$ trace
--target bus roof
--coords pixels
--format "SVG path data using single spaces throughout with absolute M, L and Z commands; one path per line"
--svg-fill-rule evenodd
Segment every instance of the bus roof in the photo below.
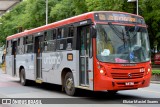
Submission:
M 117 13 L 128 14 L 133 16 L 137 16 L 138 15 L 133 14 L 124 12 L 110 11 L 92 11 L 94 12 L 90 12 L 86 13 L 76 16 L 62 20 L 55 22 L 54 22 L 50 24 L 45 25 L 43 26 L 28 30 L 26 30 L 22 32 L 12 35 L 7 37 L 7 40 L 10 40 L 21 37 L 28 35 L 33 34 L 44 31 L 45 30 L 53 29 L 54 28 L 69 24 L 85 20 L 90 19 L 92 19 L 93 21 L 94 17 L 94 13 L 108 12 L 109 13 Z M 140 16 L 138 16 L 138 17 L 142 17 Z

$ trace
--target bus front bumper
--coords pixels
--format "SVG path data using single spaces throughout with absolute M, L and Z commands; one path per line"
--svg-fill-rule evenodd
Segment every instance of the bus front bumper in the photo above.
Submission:
M 140 88 L 149 86 L 150 82 L 151 74 L 149 74 L 143 77 L 144 78 L 129 79 L 115 79 L 108 77 L 104 77 L 104 76 L 100 79 L 95 81 L 94 84 L 94 91 L 98 91 L 109 90 L 128 90 Z

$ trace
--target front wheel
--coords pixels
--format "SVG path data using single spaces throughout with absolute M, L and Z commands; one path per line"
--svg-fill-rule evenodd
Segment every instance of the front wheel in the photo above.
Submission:
M 73 74 L 70 72 L 68 72 L 65 76 L 64 83 L 64 87 L 66 94 L 71 96 L 75 95 L 75 88 Z
M 20 76 L 20 83 L 24 86 L 28 85 L 28 80 L 26 78 L 25 74 L 25 70 L 23 69 L 21 69 Z

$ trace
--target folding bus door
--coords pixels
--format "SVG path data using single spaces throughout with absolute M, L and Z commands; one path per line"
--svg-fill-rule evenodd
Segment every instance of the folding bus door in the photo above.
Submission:
M 12 41 L 12 76 L 15 76 L 16 74 L 16 53 L 17 45 L 17 41 Z
M 91 27 L 87 26 L 81 26 L 83 27 L 79 27 L 78 29 L 80 41 L 80 49 L 79 53 L 80 51 L 79 55 L 80 53 L 80 57 L 79 61 L 80 59 L 80 65 L 79 63 L 80 69 L 79 67 L 80 71 L 80 85 L 83 86 L 89 86 L 89 65 L 90 67 L 89 58 L 89 28 Z
M 36 69 L 36 78 L 37 80 L 41 80 L 42 76 L 42 50 L 41 45 L 42 47 L 43 36 L 37 36 L 36 38 L 35 36 L 34 43 L 34 51 L 36 55 L 36 59 L 35 63 Z

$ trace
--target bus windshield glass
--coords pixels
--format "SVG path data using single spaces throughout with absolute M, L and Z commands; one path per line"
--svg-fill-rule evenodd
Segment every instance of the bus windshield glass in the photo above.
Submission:
M 146 28 L 145 27 L 135 26 L 114 25 L 109 23 L 110 24 L 98 24 L 96 25 L 97 33 L 96 41 L 97 49 L 97 56 L 98 60 L 103 62 L 120 63 L 136 63 L 145 62 L 150 60 L 150 49 L 148 33 Z

